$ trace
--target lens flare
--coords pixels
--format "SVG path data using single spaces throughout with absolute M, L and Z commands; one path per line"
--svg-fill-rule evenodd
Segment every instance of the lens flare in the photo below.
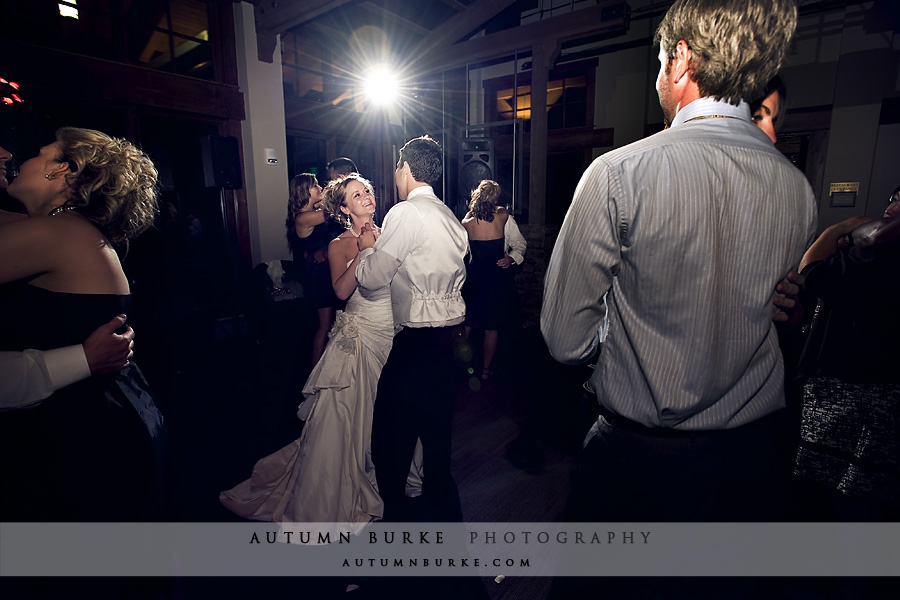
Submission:
M 365 93 L 371 102 L 378 105 L 388 105 L 394 102 L 398 96 L 399 92 L 399 82 L 397 77 L 391 70 L 384 66 L 380 66 L 373 69 L 365 80 Z

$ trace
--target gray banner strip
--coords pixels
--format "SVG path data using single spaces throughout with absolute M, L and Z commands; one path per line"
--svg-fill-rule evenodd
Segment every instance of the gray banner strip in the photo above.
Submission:
M 482 523 L 370 524 L 364 527 L 346 524 L 165 523 L 1 523 L 0 528 L 0 576 L 472 576 L 838 576 L 895 576 L 900 574 L 900 523 Z

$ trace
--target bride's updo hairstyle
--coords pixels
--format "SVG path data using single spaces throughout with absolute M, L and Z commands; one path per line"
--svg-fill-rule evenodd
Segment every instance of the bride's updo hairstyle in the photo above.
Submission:
M 495 211 L 500 194 L 500 187 L 497 182 L 490 180 L 482 180 L 477 187 L 472 193 L 469 208 L 470 211 L 476 219 L 491 222 L 493 221 Z
M 69 194 L 64 206 L 71 207 L 98 228 L 113 245 L 125 244 L 152 226 L 158 210 L 157 171 L 149 157 L 135 145 L 124 139 L 114 138 L 95 130 L 65 127 L 55 133 L 60 146 L 58 161 L 68 163 L 69 171 L 65 176 Z
M 323 190 L 323 206 L 330 217 L 346 228 L 350 229 L 351 225 L 350 216 L 344 213 L 339 209 L 343 206 L 346 207 L 346 188 L 348 183 L 355 180 L 364 184 L 368 190 L 374 194 L 374 190 L 370 181 L 367 180 L 357 173 L 352 173 L 340 179 L 331 181 Z

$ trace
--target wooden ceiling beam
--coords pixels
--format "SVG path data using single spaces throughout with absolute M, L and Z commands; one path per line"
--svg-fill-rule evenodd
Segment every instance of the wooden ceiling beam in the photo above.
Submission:
M 467 6 L 457 0 L 439 0 L 443 3 L 457 11 L 460 12 L 467 10 Z
M 257 31 L 264 30 L 274 34 L 278 34 L 338 8 L 352 0 L 297 0 L 289 2 L 282 0 L 264 0 L 255 6 L 254 11 L 257 27 Z
M 530 23 L 482 37 L 435 49 L 428 55 L 421 55 L 414 65 L 419 76 L 480 61 L 499 57 L 519 51 L 530 51 L 534 40 L 548 41 L 555 40 L 562 42 L 593 34 L 620 29 L 624 31 L 627 26 L 626 17 L 604 18 L 604 11 L 612 4 L 621 4 L 621 2 L 610 2 L 548 19 Z
M 461 12 L 444 23 L 430 36 L 424 40 L 416 54 L 428 54 L 438 49 L 453 44 L 474 30 L 482 26 L 488 21 L 514 3 L 516 0 L 478 0 Z
M 357 6 L 381 18 L 386 22 L 393 23 L 425 37 L 433 34 L 430 30 L 395 13 L 384 8 L 376 5 L 369 1 L 364 1 Z

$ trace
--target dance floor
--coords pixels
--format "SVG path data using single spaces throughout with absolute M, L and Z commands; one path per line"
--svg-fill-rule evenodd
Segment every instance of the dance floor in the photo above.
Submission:
M 567 495 L 570 468 L 585 428 L 585 418 L 578 419 L 582 383 L 589 375 L 588 367 L 565 367 L 552 361 L 537 331 L 519 331 L 502 338 L 492 378 L 484 383 L 460 367 L 459 390 L 453 425 L 453 472 L 459 488 L 465 520 L 485 522 L 542 522 L 558 520 Z M 193 353 L 183 369 L 165 369 L 170 376 L 158 377 L 160 401 L 168 418 L 170 437 L 169 502 L 170 520 L 216 522 L 238 520 L 218 504 L 218 493 L 248 476 L 255 460 L 297 438 L 303 425 L 294 416 L 309 363 L 300 344 L 279 342 L 268 346 L 251 336 L 230 335 Z M 384 597 L 383 585 L 376 596 L 363 585 L 351 592 L 334 592 L 335 582 L 296 579 L 260 580 L 187 580 L 179 584 L 178 598 L 257 596 L 261 590 L 284 591 L 288 597 Z M 543 578 L 506 578 L 497 583 L 493 577 L 483 580 L 491 599 L 537 599 L 545 597 L 551 581 Z
M 176 328 L 178 332 L 207 330 L 207 335 L 163 336 L 139 325 L 136 361 L 145 371 L 168 422 L 169 435 L 166 521 L 188 522 L 232 522 L 240 520 L 218 504 L 218 493 L 248 476 L 255 461 L 298 437 L 302 426 L 295 414 L 302 386 L 309 371 L 308 326 L 275 327 L 276 335 L 262 336 L 241 319 Z M 460 368 L 453 431 L 453 471 L 459 490 L 466 522 L 546 522 L 559 520 L 567 497 L 570 472 L 581 441 L 594 416 L 581 387 L 590 374 L 589 366 L 566 367 L 552 361 L 537 331 L 525 330 L 502 337 L 492 380 L 483 383 Z M 360 600 L 404 598 L 474 598 L 477 594 L 454 594 L 451 582 L 428 577 L 412 582 L 406 580 L 311 577 L 306 572 L 294 577 L 187 577 L 166 580 L 63 578 L 36 580 L 2 580 L 0 596 L 14 598 L 84 597 L 107 600 L 221 600 L 277 597 L 318 600 L 337 598 Z M 774 582 L 777 593 L 764 596 L 794 600 L 886 597 L 875 592 L 885 580 L 812 580 L 784 578 Z M 501 571 L 481 579 L 481 596 L 496 600 L 545 600 L 552 580 L 538 577 L 504 577 Z M 600 584 L 596 594 L 612 598 L 635 598 L 628 590 L 615 591 L 618 577 Z M 700 593 L 706 580 L 690 583 L 688 599 L 718 597 Z M 662 581 L 658 598 L 674 597 L 667 581 Z

